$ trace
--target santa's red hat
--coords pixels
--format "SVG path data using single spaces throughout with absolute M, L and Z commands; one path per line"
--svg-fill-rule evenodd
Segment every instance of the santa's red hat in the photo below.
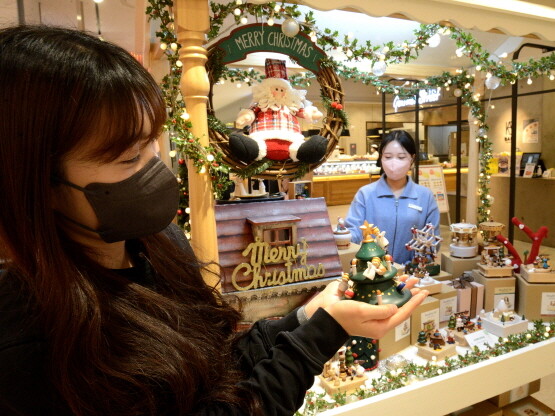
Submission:
M 288 80 L 286 68 L 286 61 L 277 59 L 273 59 L 267 58 L 265 61 L 265 70 L 266 78 L 280 78 L 286 80 Z

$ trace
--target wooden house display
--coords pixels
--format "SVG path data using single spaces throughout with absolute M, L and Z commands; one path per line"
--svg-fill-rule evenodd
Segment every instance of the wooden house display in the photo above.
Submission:
M 288 200 L 217 205 L 215 209 L 216 224 L 218 239 L 219 263 L 222 270 L 222 293 L 235 295 L 244 300 L 257 300 L 296 295 L 303 295 L 305 299 L 312 292 L 323 287 L 330 280 L 342 275 L 340 259 L 330 223 L 324 198 L 310 198 L 302 200 Z M 300 298 L 290 304 L 279 300 L 280 308 L 273 308 L 266 301 L 264 307 L 270 316 L 278 312 L 285 313 L 303 302 Z M 259 314 L 255 313 L 257 319 L 266 313 Z

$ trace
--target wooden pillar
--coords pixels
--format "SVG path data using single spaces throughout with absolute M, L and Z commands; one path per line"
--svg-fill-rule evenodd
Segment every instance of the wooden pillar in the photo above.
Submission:
M 174 9 L 178 41 L 181 45 L 180 54 L 180 59 L 183 64 L 180 88 L 193 125 L 192 132 L 195 136 L 200 138 L 201 144 L 205 146 L 209 145 L 207 118 L 207 104 L 209 88 L 209 82 L 205 67 L 207 59 L 207 52 L 203 46 L 205 42 L 205 35 L 209 30 L 208 0 L 177 0 Z M 210 177 L 207 173 L 197 173 L 192 164 L 188 161 L 189 177 L 191 232 L 191 242 L 197 256 L 200 260 L 218 262 L 217 239 L 214 208 L 215 204 Z

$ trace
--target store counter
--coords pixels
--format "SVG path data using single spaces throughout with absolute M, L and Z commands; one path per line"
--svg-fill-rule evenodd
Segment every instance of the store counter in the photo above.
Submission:
M 352 174 L 321 176 L 315 175 L 313 178 L 312 197 L 324 197 L 328 206 L 337 205 L 349 205 L 359 188 L 372 182 L 379 179 L 379 175 L 372 175 L 366 173 L 362 174 Z M 456 192 L 456 168 L 444 169 L 444 175 L 447 194 Z M 465 178 L 469 168 L 462 168 L 461 171 Z M 463 179 L 462 194 L 465 195 L 466 186 Z

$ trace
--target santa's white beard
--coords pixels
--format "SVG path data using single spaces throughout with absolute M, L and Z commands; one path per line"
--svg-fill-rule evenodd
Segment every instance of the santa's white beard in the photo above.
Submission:
M 272 96 L 267 96 L 259 100 L 258 105 L 262 110 L 272 109 L 272 110 L 276 111 L 280 109 L 288 109 L 289 107 L 286 102 L 286 97 L 282 97 L 280 98 Z

